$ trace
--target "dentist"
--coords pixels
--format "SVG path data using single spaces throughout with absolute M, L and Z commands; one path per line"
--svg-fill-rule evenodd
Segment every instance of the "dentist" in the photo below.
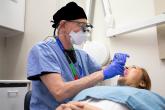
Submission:
M 73 96 L 74 96 L 79 92 L 84 89 L 94 86 L 99 82 L 113 77 L 117 75 L 122 75 L 124 70 L 124 66 L 128 55 L 117 53 L 113 59 L 112 63 L 103 70 L 102 70 L 100 65 L 99 65 L 85 52 L 81 50 L 74 49 L 73 44 L 79 45 L 85 41 L 86 37 L 85 33 L 89 31 L 88 28 L 92 27 L 92 25 L 87 23 L 87 18 L 85 13 L 83 9 L 73 2 L 70 2 L 55 13 L 53 17 L 53 23 L 52 27 L 54 28 L 54 38 L 50 39 L 40 42 L 33 46 L 29 54 L 27 68 L 27 78 L 32 81 L 32 93 L 30 105 L 30 110 L 55 110 L 58 105 L 65 103 L 71 100 Z

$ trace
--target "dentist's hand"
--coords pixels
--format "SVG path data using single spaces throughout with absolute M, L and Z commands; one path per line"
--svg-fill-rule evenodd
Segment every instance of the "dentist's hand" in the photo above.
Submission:
M 106 68 L 103 70 L 104 78 L 104 80 L 111 78 L 117 75 L 123 75 L 124 71 L 124 67 L 126 62 L 127 57 L 129 57 L 129 55 L 121 53 L 116 53 L 114 56 L 114 57 L 111 64 Z
M 103 70 L 104 78 L 104 80 L 111 78 L 117 75 L 122 75 L 124 72 L 124 66 L 121 65 L 121 64 L 114 62 L 112 62 L 108 67 Z
M 115 62 L 121 64 L 123 67 L 125 65 L 127 57 L 128 59 L 129 57 L 129 55 L 128 54 L 120 53 L 115 53 L 114 57 L 112 61 L 113 62 Z

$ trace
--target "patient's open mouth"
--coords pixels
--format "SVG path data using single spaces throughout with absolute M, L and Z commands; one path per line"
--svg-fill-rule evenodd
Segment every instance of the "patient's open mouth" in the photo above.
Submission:
M 124 71 L 124 76 L 127 76 L 128 74 L 128 72 L 126 68 Z

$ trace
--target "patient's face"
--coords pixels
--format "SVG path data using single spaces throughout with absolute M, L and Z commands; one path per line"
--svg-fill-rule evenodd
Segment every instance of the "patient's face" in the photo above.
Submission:
M 124 85 L 129 86 L 138 87 L 141 80 L 142 75 L 142 71 L 140 67 L 135 66 L 131 66 L 126 68 L 125 67 L 124 76 L 119 77 L 118 81 L 118 85 Z

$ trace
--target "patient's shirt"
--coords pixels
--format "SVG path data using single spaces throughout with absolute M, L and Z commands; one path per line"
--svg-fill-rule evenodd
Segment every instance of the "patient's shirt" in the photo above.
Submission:
M 81 102 L 89 103 L 87 104 L 92 105 L 101 109 L 102 110 L 129 110 L 128 107 L 125 106 L 125 105 L 118 103 L 108 100 L 105 100 L 101 99 L 103 100 L 100 99 L 90 98 Z

